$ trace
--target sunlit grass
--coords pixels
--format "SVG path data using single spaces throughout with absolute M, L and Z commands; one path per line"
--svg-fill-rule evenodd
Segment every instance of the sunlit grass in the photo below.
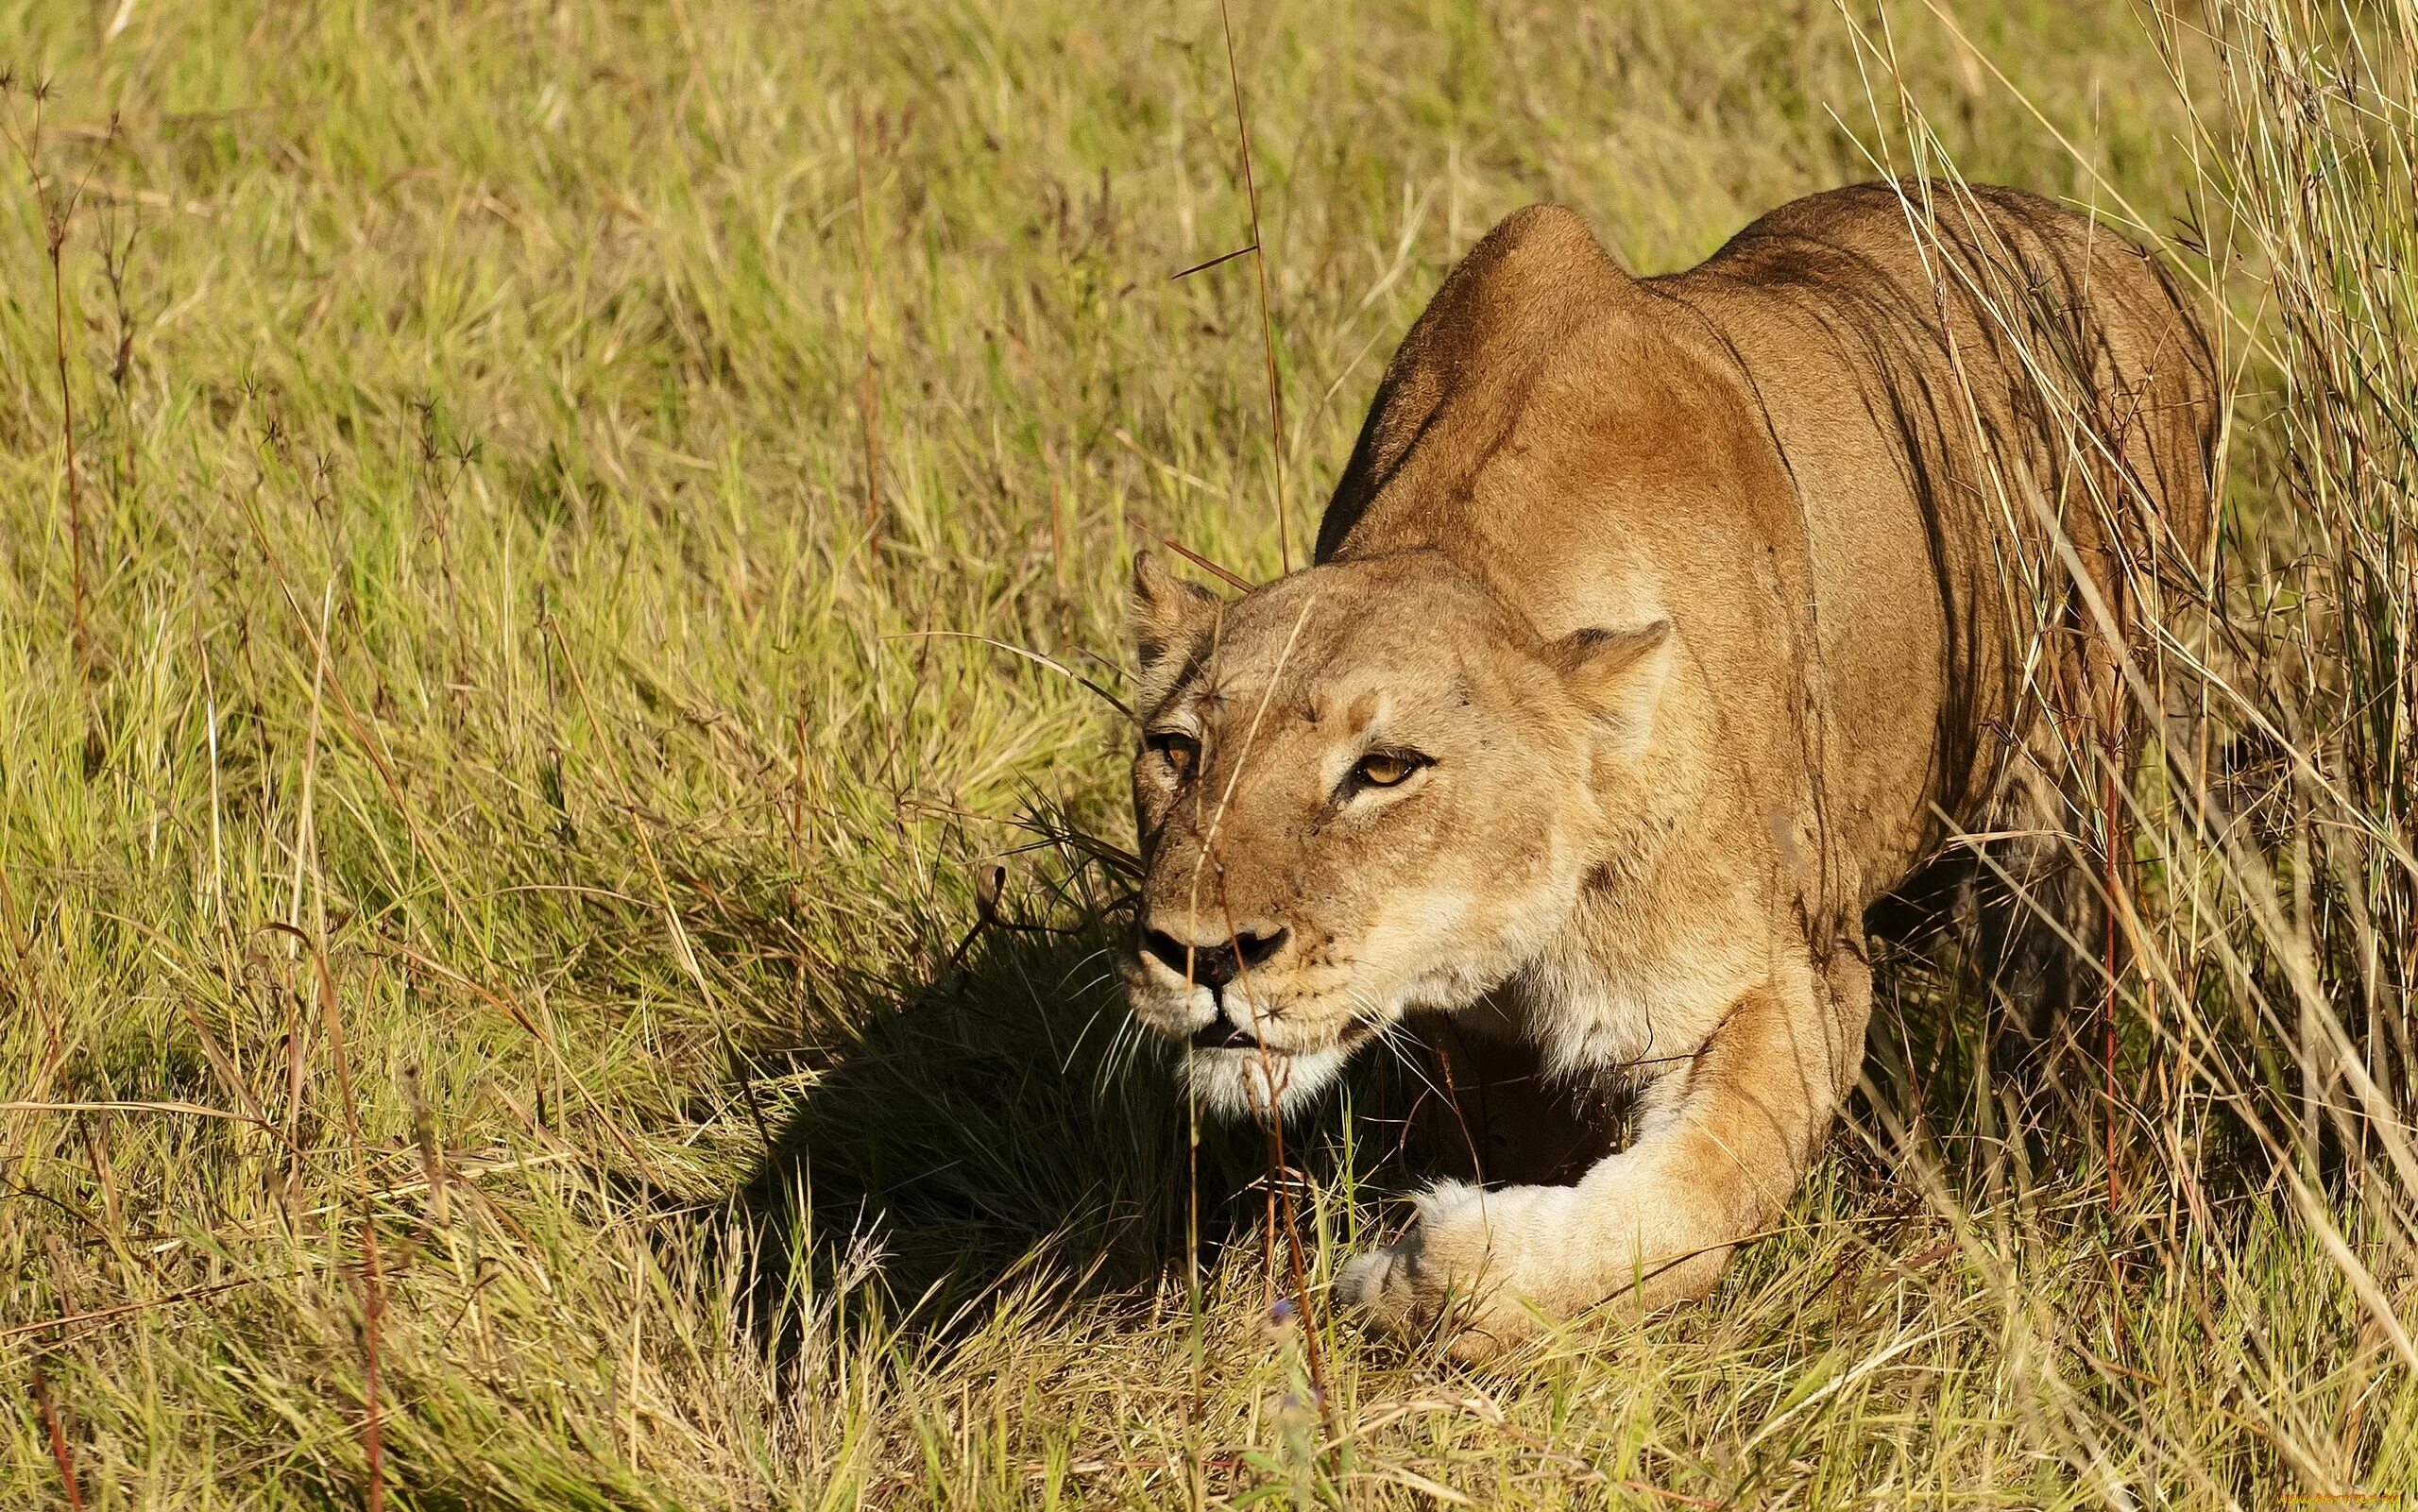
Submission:
M 2236 428 L 2223 621 L 2172 626 L 2176 765 L 2139 780 L 2140 961 L 2128 984 L 2120 1181 L 2112 1209 L 2092 1099 L 2029 1146 L 1976 1070 L 1978 1018 L 1913 969 L 1885 987 L 1870 1086 L 1804 1194 L 1708 1302 L 1656 1320 L 1596 1317 L 1481 1373 L 1371 1341 L 1314 1305 L 1337 1444 L 1325 1450 L 1297 1328 L 1269 1326 L 1256 1137 L 1211 1132 L 1198 1161 L 1203 1306 L 1189 1304 L 1184 1111 L 1106 978 L 1121 875 L 1079 836 L 1129 839 L 1116 713 L 1069 676 L 965 635 L 1035 651 L 1115 689 L 1131 549 L 1162 534 L 1254 579 L 1280 561 L 1257 296 L 1248 260 L 1169 280 L 1250 240 L 1217 7 L 598 5 L 0 5 L 12 157 L 0 211 L 0 1503 L 95 1506 L 596 1506 L 1344 1503 L 1352 1505 L 2278 1504 L 2287 1493 L 2405 1490 L 2418 1456 L 2406 1143 L 2411 707 L 2410 16 L 2384 7 L 2358 71 L 2257 3 L 2222 25 L 2282 45 L 2222 55 L 2179 22 L 2155 38 L 2127 8 L 2017 3 L 1957 16 L 1794 6 L 1237 5 L 1283 387 L 1290 539 L 1305 542 L 1384 360 L 1455 256 L 1510 208 L 1562 199 L 1641 271 L 1683 266 L 1783 199 L 1914 161 L 2138 214 L 2222 290 L 2248 394 Z M 1312 1294 L 1363 1233 L 1397 1223 L 1381 1077 L 1300 1130 Z M 64 215 L 60 343 L 44 224 Z M 74 509 L 62 444 L 60 356 L 75 414 Z

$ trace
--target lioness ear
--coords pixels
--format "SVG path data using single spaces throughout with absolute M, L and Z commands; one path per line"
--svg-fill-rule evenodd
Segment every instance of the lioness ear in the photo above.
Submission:
M 1139 670 L 1136 707 L 1147 712 L 1169 692 L 1173 681 L 1213 630 L 1221 602 L 1207 590 L 1173 576 L 1153 554 L 1145 551 L 1136 553 L 1128 618 L 1134 643 Z
M 1643 755 L 1652 733 L 1654 717 L 1666 683 L 1672 655 L 1670 620 L 1661 619 L 1633 630 L 1583 629 L 1565 636 L 1545 647 L 1545 658 L 1559 673 L 1574 697 L 1602 721 L 1615 754 L 1632 760 Z

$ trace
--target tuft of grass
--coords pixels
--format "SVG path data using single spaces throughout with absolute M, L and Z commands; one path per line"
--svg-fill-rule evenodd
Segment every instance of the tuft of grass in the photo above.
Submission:
M 2418 27 L 2407 0 L 2334 14 L 2257 0 L 2138 13 L 2121 6 L 1259 4 L 1218 8 L 858 4 L 139 6 L 0 0 L 0 105 L 19 150 L 0 207 L 0 1486 L 29 1505 L 541 1507 L 950 1505 L 2243 1505 L 2408 1488 L 2418 1456 L 2410 1129 L 2418 382 L 2411 156 Z M 2161 245 L 2206 291 L 2235 393 L 2220 550 L 2182 583 L 2141 583 L 2154 632 L 2126 688 L 2155 715 L 2149 751 L 2074 755 L 2108 781 L 2087 834 L 2128 948 L 2061 1100 L 2027 1110 L 1990 1080 L 1980 1011 L 1919 961 L 1891 974 L 1865 1090 L 1805 1192 L 1708 1302 L 1660 1319 L 1592 1317 L 1483 1373 L 1370 1340 L 1322 1308 L 1271 1317 L 1269 1164 L 1251 1130 L 1190 1132 L 1162 1066 L 1127 1026 L 1105 963 L 1124 887 L 1121 759 L 1118 601 L 1132 547 L 1162 535 L 1251 579 L 1283 563 L 1274 478 L 1297 517 L 1333 482 L 1381 363 L 1453 259 L 1502 212 L 1540 197 L 1571 202 L 1641 271 L 1689 263 L 1764 208 L 1877 168 L 2060 194 Z M 1379 1067 L 1288 1146 L 1308 1288 L 1392 1223 L 1396 1094 Z M 1257 212 L 1234 131 L 1245 99 Z M 1258 259 L 1170 277 L 1256 241 Z

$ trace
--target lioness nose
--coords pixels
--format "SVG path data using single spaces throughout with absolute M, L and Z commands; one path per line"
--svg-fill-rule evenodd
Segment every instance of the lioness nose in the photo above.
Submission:
M 1147 928 L 1142 935 L 1142 949 L 1194 983 L 1218 991 L 1242 973 L 1259 967 L 1275 955 L 1288 938 L 1288 930 L 1281 927 L 1267 933 L 1241 931 L 1214 943 L 1185 943 L 1160 929 Z

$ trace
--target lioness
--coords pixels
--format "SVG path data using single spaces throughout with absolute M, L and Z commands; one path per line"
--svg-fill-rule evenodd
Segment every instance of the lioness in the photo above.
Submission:
M 1336 1290 L 1384 1326 L 1449 1328 L 1471 1355 L 1617 1296 L 1650 1308 L 1706 1293 L 1736 1247 L 1779 1213 L 1860 1071 L 1871 994 L 1865 915 L 1969 834 L 2016 831 L 1986 870 L 2040 903 L 2088 897 L 2059 870 L 2083 822 L 2062 790 L 2071 747 L 2122 732 L 2112 681 L 2128 618 L 2120 578 L 2189 581 L 2208 524 L 2215 380 L 2206 340 L 2161 264 L 2096 224 L 2015 191 L 1873 184 L 1811 196 L 1765 215 L 1694 270 L 1640 280 L 1622 271 L 1569 210 L 1534 206 L 1504 220 L 1453 271 L 1392 360 L 1318 535 L 1316 564 L 1227 603 L 1138 557 L 1132 606 L 1141 736 L 1132 775 L 1146 874 L 1122 981 L 1142 1022 L 1181 1043 L 1201 1101 L 1230 1113 L 1296 1106 L 1407 1013 L 1445 1014 L 1463 1041 L 1528 1055 L 1543 1079 L 1633 1086 L 1633 1138 L 1568 1184 L 1436 1185 L 1402 1241 L 1349 1262 Z M 2002 996 L 2069 997 L 2053 930 L 2046 949 L 2003 927 L 1985 961 Z

